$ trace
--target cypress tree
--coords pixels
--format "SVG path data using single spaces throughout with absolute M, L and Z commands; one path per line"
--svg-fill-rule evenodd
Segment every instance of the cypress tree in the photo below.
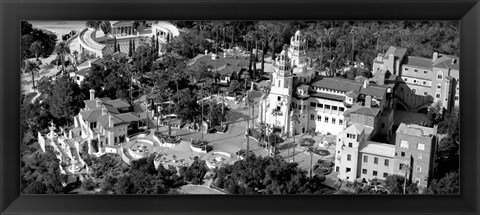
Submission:
M 114 39 L 114 48 L 113 52 L 114 54 L 117 50 L 117 41 L 115 36 Z
M 132 57 L 132 39 L 129 40 L 129 45 L 128 56 L 131 57 Z
M 134 54 L 136 49 L 135 44 L 135 40 L 132 40 L 132 56 Z

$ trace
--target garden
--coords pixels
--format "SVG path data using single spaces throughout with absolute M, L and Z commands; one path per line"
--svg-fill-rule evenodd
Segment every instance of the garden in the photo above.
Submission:
M 319 159 L 317 163 L 318 164 L 315 164 L 313 168 L 316 175 L 327 175 L 331 173 L 334 165 L 334 163 L 330 161 L 324 160 Z

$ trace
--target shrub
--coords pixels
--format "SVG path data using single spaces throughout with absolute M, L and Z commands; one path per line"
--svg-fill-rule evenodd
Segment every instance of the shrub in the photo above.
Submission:
M 208 129 L 207 132 L 210 133 L 214 133 L 218 130 L 214 127 L 212 127 Z

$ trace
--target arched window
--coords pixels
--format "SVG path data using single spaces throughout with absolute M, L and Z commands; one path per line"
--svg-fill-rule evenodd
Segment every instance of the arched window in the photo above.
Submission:
M 441 71 L 439 71 L 438 76 L 437 75 L 438 80 L 442 80 L 443 79 L 443 75 Z

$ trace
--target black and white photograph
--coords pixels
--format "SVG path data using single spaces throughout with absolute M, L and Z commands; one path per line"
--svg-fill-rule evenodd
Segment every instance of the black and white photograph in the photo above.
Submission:
M 300 20 L 282 21 L 260 20 L 255 21 L 229 20 L 24 20 L 18 23 L 21 27 L 20 52 L 20 193 L 25 194 L 137 194 L 176 195 L 208 194 L 219 195 L 252 194 L 373 195 L 460 195 L 460 22 L 456 20 Z

